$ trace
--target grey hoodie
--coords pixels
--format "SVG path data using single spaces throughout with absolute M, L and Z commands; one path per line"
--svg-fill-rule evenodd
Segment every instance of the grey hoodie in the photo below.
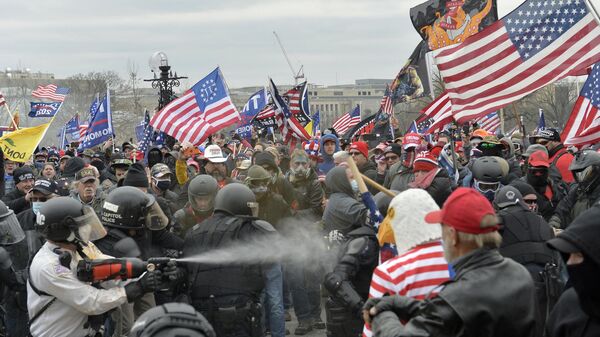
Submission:
M 346 168 L 342 167 L 335 167 L 327 174 L 325 182 L 328 193 L 330 194 L 328 203 L 323 215 L 324 228 L 327 233 L 333 230 L 340 230 L 345 234 L 356 228 L 364 225 L 367 213 L 367 208 L 359 201 L 355 198 L 354 193 L 346 175 Z

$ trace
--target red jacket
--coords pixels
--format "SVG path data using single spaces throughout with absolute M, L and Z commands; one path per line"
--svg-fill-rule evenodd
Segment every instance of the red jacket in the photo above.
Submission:
M 570 172 L 569 167 L 574 157 L 571 153 L 567 152 L 566 148 L 561 148 L 549 158 L 550 165 L 554 164 L 561 174 L 563 179 L 566 183 L 570 183 L 574 182 L 574 178 L 571 171 Z M 557 157 L 559 157 L 555 164 L 554 162 Z

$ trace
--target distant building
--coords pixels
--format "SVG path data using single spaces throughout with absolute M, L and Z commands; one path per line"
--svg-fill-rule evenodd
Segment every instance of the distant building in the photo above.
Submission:
M 53 79 L 55 78 L 53 73 L 32 72 L 30 68 L 20 69 L 16 69 L 6 68 L 5 71 L 0 71 L 0 79 Z

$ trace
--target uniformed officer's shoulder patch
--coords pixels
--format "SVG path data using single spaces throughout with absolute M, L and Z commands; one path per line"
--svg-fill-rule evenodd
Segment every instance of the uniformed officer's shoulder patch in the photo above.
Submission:
M 251 223 L 258 229 L 268 232 L 274 232 L 276 231 L 274 227 L 268 222 L 263 220 L 255 220 Z
M 60 274 L 71 273 L 71 271 L 69 268 L 65 267 L 59 263 L 57 262 L 54 266 L 54 271 L 56 274 Z

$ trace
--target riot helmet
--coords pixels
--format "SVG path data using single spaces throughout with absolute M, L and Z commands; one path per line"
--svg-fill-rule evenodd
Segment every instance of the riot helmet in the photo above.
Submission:
M 245 183 L 255 195 L 257 199 L 261 199 L 267 194 L 269 185 L 271 181 L 272 176 L 266 169 L 261 166 L 257 165 L 252 165 L 248 170 L 247 176 L 245 180 Z
M 596 185 L 600 175 L 600 154 L 592 150 L 588 149 L 577 153 L 574 159 L 570 164 L 569 169 L 572 173 L 580 188 L 588 190 Z
M 0 201 L 0 246 L 9 246 L 17 243 L 21 241 L 26 237 L 13 211 L 6 206 L 4 202 Z
M 153 196 L 143 192 L 138 188 L 130 186 L 122 186 L 111 191 L 105 199 L 102 208 L 102 222 L 105 226 L 123 229 L 140 229 L 147 228 L 151 230 L 163 230 L 168 224 L 168 217 L 165 215 Z
M 214 208 L 215 197 L 219 188 L 216 179 L 209 175 L 202 174 L 193 178 L 188 185 L 188 200 L 192 208 L 198 213 L 211 214 Z
M 232 183 L 225 186 L 217 192 L 215 199 L 215 211 L 221 211 L 236 216 L 257 216 L 258 206 L 256 202 L 256 197 L 250 188 L 243 184 L 239 183 Z
M 134 337 L 173 337 L 177 336 L 202 337 L 216 337 L 214 330 L 206 318 L 196 311 L 193 307 L 188 304 L 182 303 L 167 303 L 160 306 L 155 307 L 142 314 L 136 321 L 133 326 L 129 336 Z
M 494 201 L 495 193 L 500 189 L 501 185 L 500 181 L 508 174 L 508 164 L 505 159 L 495 156 L 485 156 L 476 159 L 472 166 L 473 180 L 474 180 L 473 187 L 491 201 Z
M 48 240 L 56 242 L 69 243 L 73 243 L 79 246 L 86 246 L 90 241 L 94 241 L 102 238 L 106 235 L 106 231 L 93 209 L 89 206 L 81 204 L 79 201 L 69 197 L 58 197 L 47 201 L 42 206 L 37 214 L 36 223 L 36 229 Z

